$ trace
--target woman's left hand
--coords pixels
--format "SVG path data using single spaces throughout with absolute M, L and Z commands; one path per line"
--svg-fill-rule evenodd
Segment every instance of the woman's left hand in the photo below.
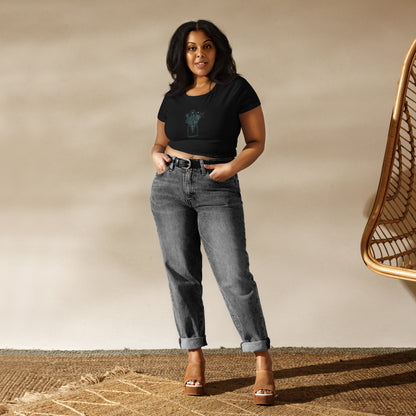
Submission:
M 206 169 L 213 170 L 209 175 L 212 180 L 219 182 L 223 182 L 235 175 L 236 173 L 233 169 L 230 163 L 224 163 L 222 164 L 205 164 L 204 166 Z

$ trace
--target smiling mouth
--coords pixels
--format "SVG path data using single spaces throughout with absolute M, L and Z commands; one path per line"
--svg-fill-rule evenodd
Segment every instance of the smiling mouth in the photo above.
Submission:
M 204 68 L 207 64 L 208 66 L 208 62 L 199 62 L 195 63 L 195 66 L 199 68 Z

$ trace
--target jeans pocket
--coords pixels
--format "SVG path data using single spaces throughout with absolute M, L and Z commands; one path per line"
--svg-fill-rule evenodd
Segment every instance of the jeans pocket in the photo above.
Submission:
M 231 177 L 224 181 L 217 181 L 211 178 L 210 173 L 213 171 L 211 170 L 206 170 L 207 172 L 207 176 L 212 183 L 219 184 L 233 184 L 236 182 L 237 176 L 238 175 L 235 175 Z
M 159 173 L 156 172 L 155 175 L 156 177 L 160 177 L 164 175 L 169 169 L 169 165 L 168 165 L 163 172 Z

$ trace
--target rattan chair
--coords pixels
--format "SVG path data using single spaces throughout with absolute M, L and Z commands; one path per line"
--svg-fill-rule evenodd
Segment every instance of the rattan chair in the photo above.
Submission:
M 416 134 L 416 38 L 410 47 L 404 60 L 399 81 L 391 119 L 381 176 L 375 201 L 372 211 L 362 237 L 361 246 L 361 252 L 364 262 L 372 271 L 385 276 L 412 281 L 416 281 Z

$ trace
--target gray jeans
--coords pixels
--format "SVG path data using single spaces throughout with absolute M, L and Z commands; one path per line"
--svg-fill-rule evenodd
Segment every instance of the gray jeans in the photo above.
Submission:
M 205 169 L 202 160 L 194 160 L 191 168 L 185 159 L 172 158 L 172 161 L 164 172 L 155 176 L 152 186 L 151 197 L 151 206 L 157 229 L 165 267 L 167 272 L 175 320 L 179 335 L 179 346 L 184 349 L 195 349 L 206 345 L 204 310 L 202 299 L 202 266 L 201 241 L 230 314 L 242 340 L 241 347 L 244 352 L 266 351 L 270 345 L 256 284 L 249 269 L 249 261 L 246 249 L 244 214 L 237 175 L 221 183 L 211 179 L 209 175 L 210 171 Z

